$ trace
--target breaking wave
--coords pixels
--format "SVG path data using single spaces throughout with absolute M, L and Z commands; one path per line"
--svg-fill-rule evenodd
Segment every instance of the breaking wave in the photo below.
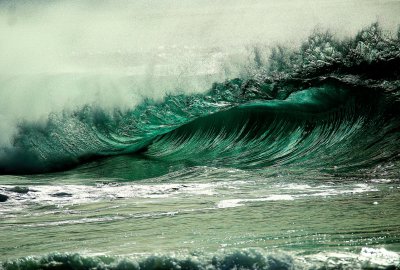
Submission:
M 280 269 L 284 270 L 295 269 L 376 269 L 397 269 L 399 261 L 399 256 L 395 253 L 380 249 L 364 248 L 359 254 L 343 253 L 344 254 L 330 253 L 323 253 L 315 255 L 303 256 L 292 256 L 287 254 L 272 253 L 268 254 L 266 251 L 258 249 L 248 249 L 232 251 L 225 251 L 219 252 L 213 255 L 199 254 L 183 255 L 185 254 L 169 255 L 156 255 L 142 256 L 135 258 L 122 258 L 106 256 L 101 256 L 93 257 L 76 254 L 69 254 L 57 253 L 51 254 L 41 257 L 29 257 L 7 261 L 2 264 L 4 270 L 28 269 L 32 270 L 37 269 L 73 269 L 77 270 L 82 269 L 139 269 L 143 270 L 158 269 L 194 269 L 198 270 L 205 269 L 213 270 L 226 269 Z
M 161 102 L 149 99 L 130 109 L 116 109 L 111 112 L 100 107 L 87 105 L 72 112 L 66 111 L 49 115 L 46 123 L 21 122 L 11 145 L 0 148 L 0 172 L 4 174 L 24 174 L 64 170 L 96 158 L 117 155 L 136 155 L 142 158 L 184 163 L 190 165 L 207 165 L 253 169 L 261 169 L 273 166 L 299 166 L 334 174 L 374 169 L 387 165 L 393 175 L 398 172 L 397 162 L 400 152 L 400 30 L 396 35 L 383 31 L 378 24 L 372 24 L 350 39 L 340 41 L 328 32 L 315 32 L 297 50 L 278 46 L 272 49 L 267 62 L 263 63 L 258 50 L 254 52 L 254 71 L 251 78 L 237 78 L 221 83 L 214 83 L 206 94 L 178 95 L 168 95 Z

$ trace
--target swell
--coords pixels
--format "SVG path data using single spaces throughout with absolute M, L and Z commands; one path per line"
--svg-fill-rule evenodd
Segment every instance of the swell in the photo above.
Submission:
M 64 170 L 96 158 L 116 155 L 136 154 L 142 157 L 172 162 L 185 161 L 189 166 L 201 164 L 245 168 L 263 168 L 271 166 L 293 165 L 333 172 L 369 168 L 396 161 L 399 154 L 400 138 L 399 105 L 400 83 L 400 29 L 396 36 L 385 32 L 375 23 L 348 40 L 338 40 L 327 32 L 314 33 L 296 50 L 279 46 L 273 49 L 265 66 L 255 70 L 250 78 L 237 78 L 221 83 L 215 83 L 206 94 L 166 96 L 161 103 L 149 99 L 129 110 L 107 110 L 89 105 L 75 111 L 51 114 L 44 123 L 19 122 L 17 133 L 12 140 L 12 146 L 0 148 L 0 172 L 15 174 L 35 173 Z M 255 54 L 255 66 L 262 65 Z

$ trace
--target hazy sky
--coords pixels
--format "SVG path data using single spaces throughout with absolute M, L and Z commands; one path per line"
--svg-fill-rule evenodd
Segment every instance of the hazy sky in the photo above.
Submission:
M 400 1 L 378 0 L 224 0 L 115 0 L 52 1 L 2 1 L 0 5 L 0 71 L 21 70 L 33 67 L 37 69 L 56 69 L 66 65 L 73 65 L 71 56 L 92 53 L 135 52 L 151 51 L 162 46 L 190 46 L 213 47 L 242 46 L 254 43 L 295 43 L 304 38 L 315 28 L 329 28 L 340 36 L 349 35 L 374 21 L 378 21 L 385 27 L 394 29 L 400 21 Z

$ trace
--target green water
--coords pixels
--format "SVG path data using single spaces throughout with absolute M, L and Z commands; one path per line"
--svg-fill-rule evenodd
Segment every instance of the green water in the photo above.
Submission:
M 301 255 L 316 254 L 323 252 L 349 252 L 358 253 L 363 247 L 380 248 L 400 252 L 400 212 L 398 208 L 400 181 L 393 179 L 334 179 L 326 179 L 312 174 L 308 177 L 277 173 L 269 177 L 246 171 L 200 167 L 187 171 L 175 172 L 161 177 L 130 183 L 118 182 L 118 179 L 95 179 L 97 184 L 86 185 L 82 183 L 60 185 L 55 175 L 46 185 L 27 185 L 32 190 L 26 194 L 15 194 L 8 192 L 12 199 L 2 204 L 0 230 L 0 261 L 32 255 L 40 255 L 52 252 L 77 252 L 88 255 L 110 255 L 127 256 L 159 253 L 166 254 L 171 252 L 187 254 L 198 252 L 214 253 L 223 251 L 250 247 Z M 2 190 L 22 182 L 26 185 L 29 178 L 14 179 L 2 177 Z M 61 191 L 70 195 L 58 196 L 53 195 Z M 9 181 L 11 185 L 4 185 Z
M 86 103 L 49 113 L 40 121 L 4 118 L 10 127 L 0 146 L 0 263 L 0 270 L 30 270 L 127 269 L 144 270 L 321 269 L 398 269 L 400 265 L 400 162 L 400 53 L 400 33 L 388 34 L 375 22 L 348 39 L 339 39 L 328 32 L 314 32 L 297 50 L 280 46 L 270 48 L 268 64 L 264 67 L 255 47 L 253 73 L 221 82 L 210 83 L 209 88 L 198 94 L 187 88 L 175 94 L 163 92 L 157 97 L 141 97 L 140 102 L 126 95 L 118 106 L 107 107 L 98 102 Z M 4 87 L 10 91 L 21 81 L 34 86 L 43 81 L 63 85 L 76 76 L 68 73 L 63 75 L 36 74 L 32 82 L 23 75 L 5 79 Z M 95 85 L 100 82 L 97 77 L 82 75 L 76 82 L 84 92 L 86 84 Z M 131 84 L 129 76 L 110 76 L 110 80 L 121 80 L 121 88 Z

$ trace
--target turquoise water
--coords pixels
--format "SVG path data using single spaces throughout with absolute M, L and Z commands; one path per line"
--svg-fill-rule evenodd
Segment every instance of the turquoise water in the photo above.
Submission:
M 125 260 L 138 263 L 157 258 L 157 270 L 164 263 L 177 260 L 178 264 L 166 267 L 175 269 L 186 260 L 190 261 L 190 268 L 206 268 L 216 256 L 218 263 L 261 269 L 264 261 L 270 257 L 288 266 L 282 269 L 335 267 L 346 264 L 349 269 L 371 266 L 378 268 L 398 264 L 400 247 L 399 215 L 398 206 L 400 184 L 397 179 L 334 178 L 310 172 L 306 177 L 291 172 L 273 172 L 269 175 L 237 169 L 221 169 L 203 166 L 169 173 L 163 176 L 131 183 L 123 182 L 107 182 L 110 178 L 91 178 L 83 179 L 81 174 L 71 174 L 69 179 L 55 175 L 50 178 L 38 177 L 47 183 L 39 185 L 25 184 L 32 190 L 25 194 L 8 193 L 12 199 L 2 207 L 1 233 L 7 237 L 1 238 L 2 260 L 12 260 L 30 255 L 38 256 L 14 262 L 28 268 L 34 268 L 29 261 L 36 261 L 40 268 L 49 263 L 67 265 L 73 263 L 84 264 L 77 269 L 86 269 L 91 263 L 98 267 L 100 258 L 104 258 L 111 269 L 115 268 Z M 3 190 L 29 180 L 7 178 L 14 184 L 9 186 L 2 185 Z M 130 158 L 118 157 L 113 162 L 120 164 Z M 60 254 L 44 258 L 40 256 L 49 252 Z M 104 164 L 96 166 L 97 170 L 110 165 L 111 160 Z M 90 261 L 85 261 L 71 254 L 79 254 Z M 60 184 L 58 179 L 64 179 L 65 184 Z M 5 269 L 14 269 L 6 263 Z
M 4 195 L 0 210 L 0 260 L 4 269 L 345 269 L 397 269 L 400 259 L 399 163 L 400 135 L 399 101 L 400 85 L 399 36 L 385 34 L 377 24 L 373 24 L 344 42 L 327 33 L 312 34 L 297 51 L 280 47 L 271 49 L 268 67 L 249 77 L 243 77 L 213 83 L 205 93 L 171 94 L 161 100 L 147 99 L 132 108 L 108 110 L 94 104 L 50 114 L 44 122 L 20 121 L 10 145 L 0 148 L 0 194 Z

